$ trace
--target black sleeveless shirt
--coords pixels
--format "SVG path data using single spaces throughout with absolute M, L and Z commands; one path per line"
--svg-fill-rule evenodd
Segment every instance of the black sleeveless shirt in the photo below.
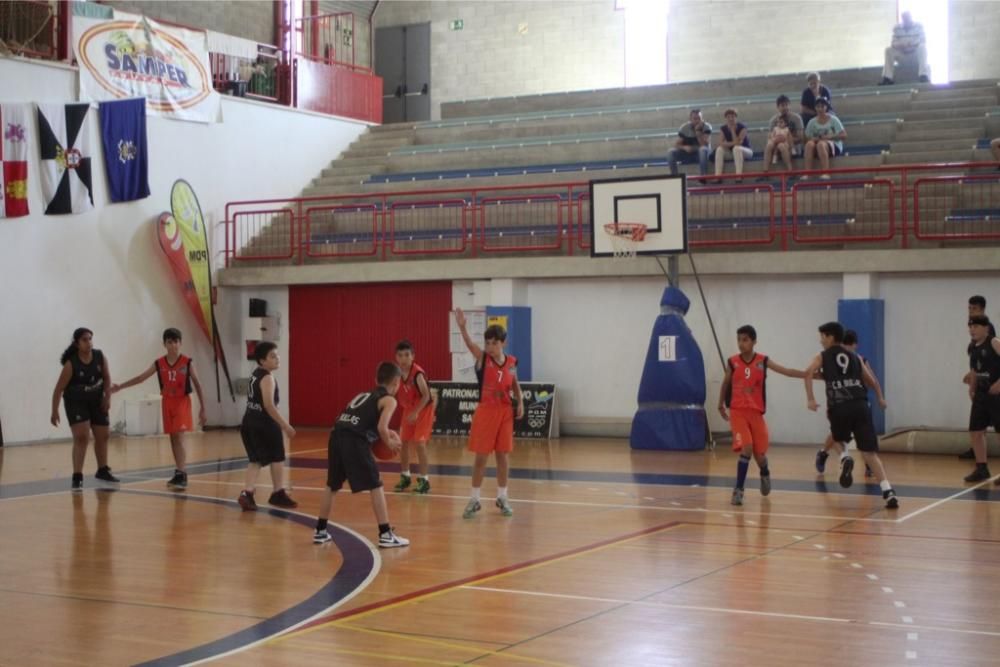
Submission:
M 823 351 L 821 356 L 823 378 L 826 385 L 826 391 L 828 407 L 856 401 L 867 401 L 867 390 L 862 381 L 863 373 L 862 362 L 858 355 L 837 344 Z
M 348 432 L 363 437 L 369 442 L 374 442 L 379 439 L 377 427 L 380 419 L 379 400 L 388 395 L 388 391 L 382 386 L 378 386 L 371 390 L 357 395 L 346 407 L 335 422 L 334 432 Z
M 244 418 L 249 419 L 268 421 L 274 421 L 264 408 L 261 386 L 261 381 L 271 373 L 259 365 L 253 372 L 250 379 L 247 401 L 247 406 Z M 277 382 L 272 376 L 274 383 L 274 391 L 273 400 L 275 407 L 280 403 L 280 394 Z
M 1000 355 L 997 354 L 992 345 L 993 337 L 988 335 L 981 345 L 970 344 L 968 350 L 969 354 L 970 368 L 975 375 L 975 390 L 977 394 L 986 394 L 990 386 L 1000 380 Z
M 86 364 L 82 362 L 78 353 L 72 355 L 69 360 L 72 366 L 72 374 L 69 382 L 64 391 L 64 397 L 76 400 L 97 400 L 103 398 L 104 383 L 103 376 L 104 358 L 101 350 L 93 350 L 91 362 Z

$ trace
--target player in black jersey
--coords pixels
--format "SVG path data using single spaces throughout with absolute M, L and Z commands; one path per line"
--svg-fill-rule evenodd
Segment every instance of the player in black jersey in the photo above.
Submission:
M 809 410 L 816 411 L 819 407 L 814 397 L 812 385 L 815 373 L 821 369 L 826 389 L 828 408 L 827 414 L 834 440 L 842 450 L 840 484 L 846 489 L 853 484 L 852 474 L 854 461 L 846 452 L 846 444 L 853 436 L 866 463 L 870 466 L 879 482 L 887 509 L 897 509 L 898 499 L 886 476 L 883 464 L 878 456 L 878 441 L 873 426 L 865 385 L 874 383 L 870 374 L 855 353 L 843 347 L 844 328 L 839 322 L 829 322 L 819 327 L 820 339 L 824 351 L 816 356 L 805 372 L 805 386 Z
M 61 396 L 73 437 L 73 472 L 71 486 L 72 491 L 83 491 L 83 468 L 90 432 L 94 434 L 94 450 L 98 462 L 97 479 L 105 482 L 119 483 L 108 465 L 109 414 L 111 381 L 107 361 L 101 350 L 93 349 L 93 331 L 82 327 L 74 331 L 72 344 L 67 347 L 60 358 L 62 369 L 52 396 L 51 425 L 58 426 L 60 421 L 58 409 Z
M 372 505 L 378 524 L 379 537 L 378 546 L 382 548 L 406 547 L 410 541 L 395 534 L 390 525 L 382 481 L 372 453 L 372 444 L 379 439 L 395 451 L 399 450 L 402 444 L 398 433 L 389 429 L 389 423 L 397 405 L 395 395 L 401 384 L 402 370 L 393 362 L 381 362 L 376 371 L 377 387 L 359 394 L 347 405 L 337 419 L 329 438 L 327 487 L 322 499 L 313 540 L 314 544 L 324 544 L 332 539 L 327 527 L 334 495 L 341 489 L 346 479 L 353 493 L 370 491 Z
M 254 496 L 256 481 L 262 467 L 270 466 L 273 490 L 267 503 L 281 508 L 295 508 L 298 504 L 287 493 L 284 487 L 284 470 L 285 452 L 283 434 L 290 439 L 295 437 L 296 432 L 276 408 L 280 400 L 278 386 L 272 374 L 281 364 L 275 344 L 271 342 L 260 342 L 255 346 L 254 357 L 258 365 L 251 375 L 246 410 L 241 424 L 240 433 L 249 461 L 246 473 L 245 488 L 237 499 L 243 511 L 256 511 L 257 507 Z
M 866 359 L 857 352 L 859 342 L 857 334 L 853 329 L 847 329 L 844 334 L 842 345 L 850 351 L 855 353 L 874 381 L 874 385 L 868 385 L 875 393 L 880 408 L 884 410 L 886 405 L 881 386 L 874 371 Z M 838 449 L 832 435 L 827 436 L 824 446 L 816 454 L 815 463 L 816 471 L 822 474 L 825 470 L 825 464 L 831 450 Z M 865 478 L 874 477 L 874 473 L 866 463 Z M 842 456 L 844 451 L 837 452 Z
M 978 295 L 974 295 L 968 299 L 968 317 L 971 318 L 981 316 L 987 316 L 986 310 L 987 302 L 984 296 Z M 959 459 L 967 459 L 971 460 L 976 459 L 974 448 L 970 447 L 968 450 L 959 455 Z M 974 381 L 974 373 L 970 370 L 966 375 L 963 382 L 971 387 Z M 988 327 L 988 335 L 991 337 L 996 337 L 996 333 L 994 325 L 991 322 Z
M 1000 341 L 989 333 L 990 322 L 985 315 L 969 317 L 968 323 L 971 340 L 968 349 L 971 380 L 967 378 L 969 396 L 972 402 L 969 424 L 970 438 L 976 461 L 976 466 L 973 472 L 964 478 L 966 482 L 980 482 L 992 477 L 987 465 L 986 429 L 991 425 L 1000 433 Z

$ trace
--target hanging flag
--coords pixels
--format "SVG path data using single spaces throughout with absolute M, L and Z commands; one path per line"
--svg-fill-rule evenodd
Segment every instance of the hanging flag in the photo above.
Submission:
M 47 204 L 45 214 L 66 214 L 86 211 L 93 207 L 91 162 L 86 119 L 90 104 L 85 103 L 62 105 L 38 105 L 38 123 L 43 193 Z
M 216 357 L 216 376 L 218 384 L 218 363 L 221 361 L 231 396 L 234 397 L 228 368 L 214 316 L 212 300 L 211 267 L 207 231 L 198 199 L 189 183 L 179 178 L 171 188 L 171 212 L 161 214 L 157 220 L 159 242 L 180 287 L 184 298 L 203 332 L 213 345 Z
M 0 105 L 0 161 L 0 217 L 19 217 L 28 215 L 27 186 L 27 162 L 29 125 L 28 121 L 30 110 L 27 104 Z
M 118 202 L 142 199 L 149 196 L 145 98 L 118 101 L 100 102 L 99 109 L 105 164 L 111 201 Z

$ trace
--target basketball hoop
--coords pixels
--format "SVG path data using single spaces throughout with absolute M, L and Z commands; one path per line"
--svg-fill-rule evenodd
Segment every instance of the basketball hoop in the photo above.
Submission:
M 638 244 L 645 240 L 647 225 L 640 223 L 618 222 L 604 224 L 605 233 L 609 236 L 613 251 L 614 258 L 633 258 L 637 255 Z

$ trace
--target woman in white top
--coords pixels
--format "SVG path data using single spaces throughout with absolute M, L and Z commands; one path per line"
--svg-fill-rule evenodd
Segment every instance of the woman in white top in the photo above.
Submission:
M 821 170 L 828 170 L 830 166 L 830 158 L 844 153 L 842 140 L 846 138 L 847 134 L 841 122 L 836 116 L 829 114 L 829 104 L 827 100 L 821 97 L 815 101 L 817 116 L 809 121 L 805 131 L 806 141 L 804 152 L 806 171 L 813 170 L 813 160 L 818 156 Z M 830 174 L 822 174 L 820 178 L 829 180 Z M 808 179 L 808 174 L 803 179 Z

